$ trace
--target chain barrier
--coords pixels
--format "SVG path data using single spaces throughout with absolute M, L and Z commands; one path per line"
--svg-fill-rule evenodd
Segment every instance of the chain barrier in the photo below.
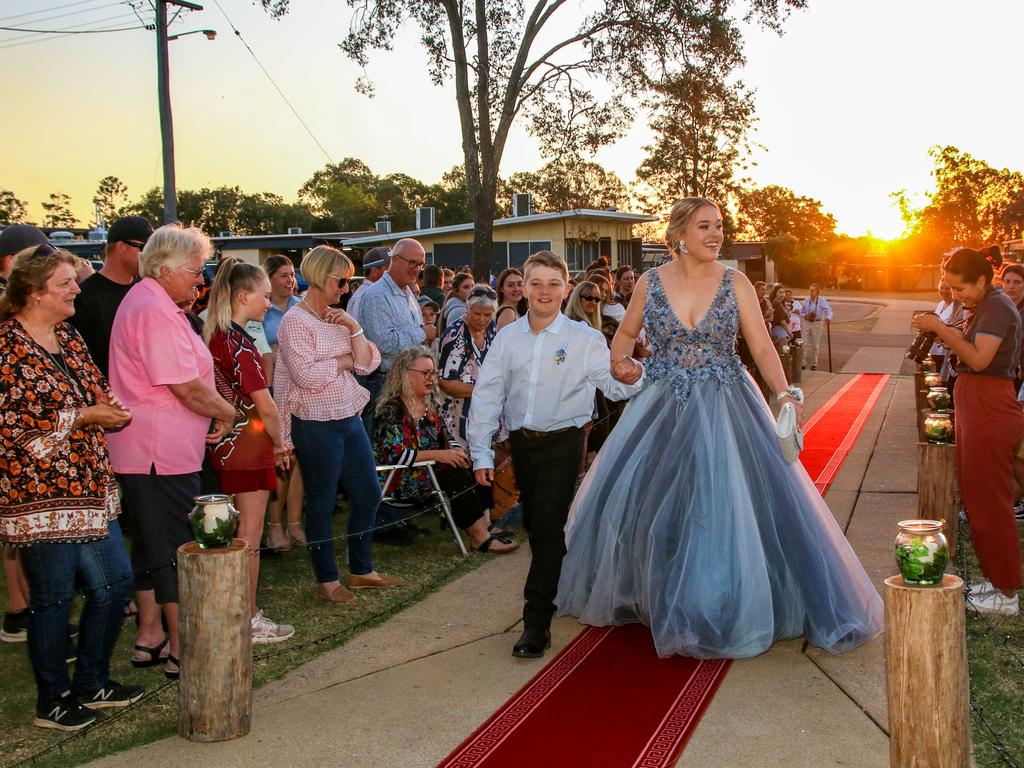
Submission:
M 988 743 L 997 753 L 1005 765 L 1011 768 L 1024 768 L 1024 759 L 1014 755 L 1006 745 L 1001 734 L 986 718 L 984 707 L 976 702 L 972 686 L 970 694 L 970 707 L 973 718 L 987 738 Z M 964 514 L 961 509 L 959 540 L 957 559 L 957 567 L 964 584 L 964 599 L 967 600 L 969 584 L 971 584 L 970 571 L 967 561 L 965 543 L 969 542 L 973 545 L 969 532 L 969 528 Z M 987 615 L 974 610 L 968 601 L 967 606 L 968 616 L 982 624 L 986 636 L 996 637 L 1000 634 Z M 1000 646 L 1019 667 L 1024 671 L 1024 657 L 1013 648 L 1014 640 L 1012 636 L 1003 634 Z M 968 668 L 969 676 L 973 681 L 973 674 L 970 651 L 968 653 Z
M 396 603 L 370 616 L 317 638 L 300 643 L 289 643 L 288 647 L 253 656 L 254 664 L 292 654 L 334 641 L 357 632 L 413 604 L 445 582 L 465 565 L 466 560 L 460 559 L 454 565 Z M 62 753 L 68 744 L 95 732 L 104 730 L 108 725 L 137 710 L 145 704 L 157 701 L 168 688 L 176 688 L 176 681 L 167 681 L 148 692 L 136 703 L 120 709 L 102 718 L 93 724 L 5 767 L 14 768 L 36 764 L 39 760 L 58 752 Z M 308 542 L 306 547 L 355 538 L 389 529 L 428 514 L 439 514 L 443 509 L 443 502 L 439 501 L 405 516 L 401 520 L 361 531 Z M 467 494 L 476 492 L 476 485 L 471 485 L 446 499 L 450 503 Z M 143 571 L 146 576 L 162 568 L 176 567 L 176 560 Z M 619 414 L 610 414 L 592 423 L 594 428 L 601 427 Z M 129 578 L 109 582 L 102 587 L 107 589 L 124 581 L 134 581 L 134 575 Z M 45 608 L 63 604 L 64 600 L 35 608 Z

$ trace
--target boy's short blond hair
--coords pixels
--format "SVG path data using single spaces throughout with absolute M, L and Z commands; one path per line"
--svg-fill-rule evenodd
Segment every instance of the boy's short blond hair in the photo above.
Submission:
M 567 284 L 569 280 L 569 272 L 566 261 L 560 256 L 551 251 L 543 250 L 530 255 L 526 261 L 523 268 L 524 277 L 528 279 L 531 268 L 535 266 L 542 266 L 554 269 L 560 272 Z

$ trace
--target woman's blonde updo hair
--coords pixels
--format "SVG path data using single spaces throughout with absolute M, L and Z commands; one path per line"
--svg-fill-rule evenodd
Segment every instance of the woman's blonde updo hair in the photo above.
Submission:
M 6 290 L 0 297 L 0 321 L 8 320 L 26 307 L 32 294 L 46 292 L 46 285 L 59 264 L 67 264 L 74 268 L 78 268 L 79 258 L 69 252 L 62 250 L 51 251 L 45 255 L 35 255 L 40 246 L 33 245 L 17 253 L 12 261 L 12 266 Z
M 665 238 L 670 254 L 678 254 L 678 249 L 681 244 L 682 235 L 686 228 L 700 209 L 706 206 L 711 206 L 719 210 L 719 206 L 714 202 L 704 197 L 689 197 L 682 199 L 675 203 L 670 212 Z

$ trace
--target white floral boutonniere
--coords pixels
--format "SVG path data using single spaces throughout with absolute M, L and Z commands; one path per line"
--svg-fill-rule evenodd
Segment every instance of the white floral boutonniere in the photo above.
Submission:
M 565 362 L 567 358 L 566 349 L 566 344 L 563 344 L 555 353 L 553 358 L 556 365 L 560 365 Z

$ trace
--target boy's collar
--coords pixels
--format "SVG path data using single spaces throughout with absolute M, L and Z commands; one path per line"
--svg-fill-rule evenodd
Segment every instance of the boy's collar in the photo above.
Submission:
M 560 333 L 563 325 L 566 319 L 563 313 L 559 312 L 550 324 L 538 333 L 550 332 L 556 334 Z M 520 319 L 523 323 L 523 331 L 526 333 L 533 333 L 529 320 L 529 311 Z

